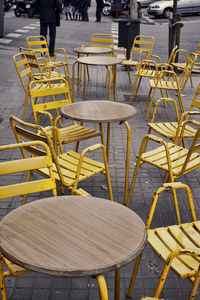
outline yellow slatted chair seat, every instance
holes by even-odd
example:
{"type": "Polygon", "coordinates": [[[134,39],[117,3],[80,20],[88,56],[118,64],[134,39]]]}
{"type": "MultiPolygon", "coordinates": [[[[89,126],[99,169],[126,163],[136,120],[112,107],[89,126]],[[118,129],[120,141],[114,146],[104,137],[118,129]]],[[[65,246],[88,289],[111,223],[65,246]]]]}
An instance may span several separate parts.
{"type": "MultiPolygon", "coordinates": [[[[67,187],[72,187],[70,186],[74,185],[77,174],[77,170],[81,156],[82,155],[72,150],[60,155],[58,155],[58,162],[60,166],[62,174],[63,174],[63,179],[67,187]]],[[[84,157],[80,171],[79,180],[79,182],[91,177],[96,174],[103,173],[105,169],[105,164],[94,160],[87,157],[84,157]]],[[[53,173],[55,178],[59,183],[60,181],[60,176],[55,164],[54,163],[53,173]]],[[[44,169],[40,169],[39,171],[45,175],[48,175],[48,170],[44,169]]]]}
{"type": "MultiPolygon", "coordinates": [[[[200,84],[199,84],[196,91],[189,110],[190,111],[183,113],[180,119],[179,115],[177,105],[175,100],[170,98],[167,99],[163,98],[160,99],[156,102],[152,118],[150,123],[148,123],[149,128],[148,133],[149,134],[151,133],[151,129],[165,137],[170,139],[176,142],[177,138],[181,135],[180,134],[182,127],[183,121],[191,116],[199,115],[200,111],[192,111],[194,108],[198,110],[200,109],[200,84]],[[177,120],[176,122],[154,122],[158,106],[163,102],[166,103],[170,103],[174,104],[177,120]]],[[[196,133],[196,129],[190,126],[191,125],[186,125],[183,136],[183,140],[182,141],[184,146],[184,138],[192,138],[194,137],[196,133]]]]}
{"type": "MultiPolygon", "coordinates": [[[[174,139],[176,136],[177,131],[178,127],[178,123],[176,122],[167,122],[163,123],[162,122],[158,123],[148,123],[148,124],[151,128],[152,129],[158,133],[170,139],[174,140],[174,139]]],[[[196,130],[190,126],[186,126],[184,133],[184,138],[193,138],[196,133],[196,130]]],[[[180,129],[181,131],[181,128],[180,129]]]]}
{"type": "MultiPolygon", "coordinates": [[[[200,225],[200,221],[190,223],[186,223],[179,225],[175,225],[153,229],[148,229],[148,242],[151,247],[159,256],[162,260],[166,261],[170,253],[174,251],[188,249],[198,249],[200,246],[200,231],[199,233],[200,225]]],[[[171,267],[177,275],[181,278],[191,278],[192,281],[194,281],[194,278],[192,278],[196,273],[199,267],[200,259],[196,259],[190,256],[185,255],[181,255],[180,257],[174,258],[172,262],[171,267]]]]}

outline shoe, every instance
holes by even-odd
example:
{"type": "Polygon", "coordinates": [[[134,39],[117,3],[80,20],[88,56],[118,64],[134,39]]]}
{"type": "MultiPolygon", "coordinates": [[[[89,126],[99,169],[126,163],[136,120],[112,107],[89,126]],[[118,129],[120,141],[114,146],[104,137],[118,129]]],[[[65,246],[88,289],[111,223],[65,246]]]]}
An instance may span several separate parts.
{"type": "Polygon", "coordinates": [[[102,22],[100,20],[96,20],[95,22],[102,22]]]}
{"type": "Polygon", "coordinates": [[[54,57],[54,53],[50,53],[50,57],[54,57]]]}

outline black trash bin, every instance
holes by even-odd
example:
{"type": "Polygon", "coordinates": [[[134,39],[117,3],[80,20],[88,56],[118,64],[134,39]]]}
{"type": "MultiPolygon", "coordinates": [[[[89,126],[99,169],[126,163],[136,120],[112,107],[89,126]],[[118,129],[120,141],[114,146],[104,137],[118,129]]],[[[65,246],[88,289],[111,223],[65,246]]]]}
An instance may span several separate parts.
{"type": "Polygon", "coordinates": [[[0,0],[0,38],[3,37],[4,27],[4,1],[2,0],[0,0]]]}
{"type": "Polygon", "coordinates": [[[134,37],[140,34],[140,20],[128,19],[120,19],[122,20],[118,20],[119,24],[118,31],[118,46],[121,47],[125,47],[127,52],[127,56],[128,60],[130,58],[130,54],[133,43],[134,37]]]}

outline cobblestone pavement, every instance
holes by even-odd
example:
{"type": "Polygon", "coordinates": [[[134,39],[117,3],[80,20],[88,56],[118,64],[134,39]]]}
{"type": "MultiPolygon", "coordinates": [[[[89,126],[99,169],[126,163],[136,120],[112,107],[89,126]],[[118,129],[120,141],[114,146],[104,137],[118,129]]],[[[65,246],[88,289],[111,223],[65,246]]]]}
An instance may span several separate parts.
{"type": "MultiPolygon", "coordinates": [[[[29,275],[6,279],[7,296],[9,300],[94,300],[99,299],[97,284],[95,278],[57,278],[35,273],[29,275]]],[[[11,57],[18,52],[18,47],[25,45],[25,36],[38,34],[38,27],[36,27],[7,46],[0,43],[0,77],[1,81],[0,90],[0,145],[14,143],[15,141],[8,119],[12,115],[21,116],[23,105],[24,94],[11,57]]],[[[103,18],[100,24],[94,22],[94,7],[90,14],[90,22],[86,24],[62,21],[61,26],[58,30],[56,42],[57,47],[65,47],[69,54],[69,60],[70,70],[75,57],[72,49],[83,44],[88,45],[91,33],[96,32],[111,33],[113,24],[109,19],[103,18]]],[[[123,204],[124,188],[125,160],[126,131],[125,126],[118,124],[112,124],[111,139],[110,166],[111,178],[115,201],[123,204]]],[[[139,172],[131,202],[130,208],[134,210],[146,221],[150,205],[155,191],[162,183],[163,173],[155,168],[144,165],[139,172]]],[[[144,252],[133,293],[131,299],[139,300],[144,295],[152,296],[162,270],[162,264],[147,245],[144,252]]],[[[149,81],[144,79],[138,94],[132,104],[137,108],[137,115],[129,121],[131,128],[131,147],[130,180],[131,180],[142,137],[147,133],[147,124],[145,117],[144,107],[149,87],[149,81]]],[[[104,86],[106,73],[104,68],[90,67],[90,81],[87,85],[87,101],[107,99],[107,90],[104,86]]],[[[192,284],[185,279],[179,280],[171,271],[162,292],[162,297],[171,300],[180,300],[187,299],[192,284]]],[[[155,218],[152,225],[153,227],[176,223],[172,201],[170,193],[166,192],[162,197],[157,209],[155,218]]],[[[167,61],[166,44],[166,39],[162,39],[162,34],[166,34],[167,26],[162,26],[162,33],[159,33],[157,26],[141,24],[141,30],[142,34],[155,36],[156,44],[155,53],[161,56],[163,61],[167,61]]],[[[121,65],[117,67],[117,102],[129,103],[133,83],[129,85],[127,72],[121,65]]],[[[94,196],[108,198],[108,194],[103,176],[94,177],[79,185],[94,196]]],[[[190,173],[179,180],[189,185],[192,191],[198,219],[200,215],[199,210],[200,190],[199,169],[190,173]]],[[[194,88],[191,88],[189,81],[183,92],[183,100],[186,111],[188,109],[200,79],[198,74],[193,75],[194,88]]],[[[121,300],[126,299],[126,294],[132,271],[133,263],[121,269],[121,300]]],[[[17,197],[13,199],[7,199],[0,202],[0,211],[1,217],[21,204],[21,198],[17,197]]],[[[158,111],[158,120],[175,120],[175,114],[171,107],[161,107],[158,111]]],[[[113,299],[114,293],[114,272],[105,275],[109,292],[109,299],[113,299]]],[[[190,221],[188,210],[185,201],[185,195],[181,193],[183,201],[182,209],[183,221],[190,221]]],[[[1,160],[13,158],[19,154],[9,152],[5,155],[1,156],[1,160]]],[[[79,92],[75,89],[75,101],[82,101],[82,87],[79,92]]],[[[26,121],[33,122],[30,105],[25,116],[26,121]]],[[[96,141],[81,142],[81,149],[96,141]]],[[[41,194],[29,197],[29,202],[45,195],[41,194]]],[[[14,182],[18,180],[17,176],[10,176],[9,180],[14,182]]],[[[156,99],[160,98],[160,94],[156,93],[156,99]]],[[[38,24],[36,19],[30,22],[38,24]]],[[[194,41],[187,47],[193,47],[194,41]]],[[[131,76],[134,82],[134,71],[131,76]]],[[[199,292],[196,299],[200,299],[199,292]]],[[[70,122],[65,120],[65,125],[70,122]]],[[[170,96],[177,98],[174,94],[170,96]]],[[[67,150],[71,145],[66,147],[67,150]]]]}

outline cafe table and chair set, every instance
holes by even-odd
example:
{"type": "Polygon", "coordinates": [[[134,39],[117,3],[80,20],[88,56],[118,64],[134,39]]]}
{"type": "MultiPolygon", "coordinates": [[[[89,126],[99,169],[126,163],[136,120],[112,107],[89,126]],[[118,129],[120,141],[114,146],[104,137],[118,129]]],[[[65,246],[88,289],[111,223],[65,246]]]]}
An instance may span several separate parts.
{"type": "Polygon", "coordinates": [[[108,300],[108,291],[104,274],[115,270],[115,300],[120,300],[120,268],[136,260],[128,292],[130,298],[144,248],[147,242],[165,263],[164,269],[153,298],[146,297],[141,299],[160,299],[160,294],[170,268],[181,278],[189,278],[193,283],[189,299],[194,299],[200,279],[200,249],[200,224],[196,217],[190,188],[185,184],[173,182],[177,178],[200,167],[200,160],[198,140],[200,136],[200,123],[192,116],[199,117],[199,105],[200,83],[193,99],[190,110],[179,117],[176,101],[169,97],[169,89],[177,91],[180,109],[184,111],[181,93],[189,77],[192,83],[191,72],[197,58],[195,53],[188,57],[179,82],[170,64],[163,64],[159,60],[159,66],[154,65],[152,51],[155,38],[140,36],[135,37],[130,59],[119,59],[113,49],[113,36],[108,34],[92,34],[90,46],[82,46],[73,50],[78,56],[72,67],[72,83],[65,49],[56,49],[54,59],[49,58],[47,42],[42,36],[27,37],[27,47],[20,48],[20,52],[13,57],[14,62],[20,81],[25,92],[24,107],[21,119],[14,116],[10,117],[11,126],[17,143],[0,147],[1,153],[18,151],[21,155],[19,159],[4,160],[0,161],[0,175],[5,177],[14,174],[24,174],[18,178],[21,182],[3,182],[0,187],[0,199],[22,196],[22,205],[5,216],[0,223],[0,287],[2,300],[7,300],[5,277],[22,275],[31,272],[36,272],[54,276],[75,277],[93,276],[97,279],[100,299],[108,300]],[[137,112],[134,106],[117,102],[117,68],[118,64],[125,65],[131,83],[130,68],[136,66],[135,81],[130,102],[138,91],[142,77],[150,77],[150,89],[146,107],[150,101],[148,117],[157,88],[161,91],[162,99],[156,102],[152,120],[149,124],[149,131],[142,141],[130,189],[129,185],[131,130],[128,120],[132,119],[137,112]],[[138,215],[129,207],[139,166],[145,162],[164,171],[164,184],[154,195],[146,225],[138,215]],[[124,195],[124,205],[114,202],[109,167],[111,123],[125,124],[126,134],[126,153],[124,195]],[[75,73],[77,69],[77,89],[83,84],[83,99],[86,98],[86,81],[90,79],[90,66],[105,67],[105,86],[108,86],[108,100],[75,101],[74,93],[75,85],[75,73]],[[178,225],[152,229],[150,227],[160,193],[172,191],[178,225]],[[99,174],[103,174],[106,178],[109,200],[96,197],[79,187],[79,183],[99,174]],[[170,101],[174,104],[178,121],[162,125],[154,122],[157,107],[161,101],[165,105],[170,101]],[[178,195],[180,189],[185,190],[188,200],[188,205],[192,219],[192,223],[181,223],[178,195]],[[52,197],[45,198],[38,196],[36,201],[26,203],[28,194],[52,191],[52,197]],[[88,140],[99,137],[99,142],[87,147],[79,153],[79,143],[88,140]],[[30,100],[34,123],[23,121],[30,100]],[[173,141],[169,143],[150,133],[151,129],[173,141]],[[157,149],[147,151],[147,145],[149,141],[159,144],[157,149]],[[65,152],[65,144],[76,143],[76,149],[65,152]],[[84,123],[98,124],[99,130],[84,126],[84,123]],[[190,149],[185,148],[185,138],[192,138],[190,149]],[[62,126],[63,119],[73,120],[70,126],[62,126]],[[56,56],[60,51],[64,56],[64,61],[58,61],[56,56]],[[93,159],[97,151],[102,156],[101,160],[93,159]],[[41,119],[47,120],[47,126],[41,126],[41,119]],[[70,195],[58,196],[59,191],[64,195],[66,189],[70,195]],[[113,101],[111,101],[111,91],[113,87],[113,101]],[[162,93],[166,89],[167,99],[162,93]],[[138,57],[134,58],[135,52],[138,57]],[[164,125],[167,130],[163,131],[164,125]],[[151,70],[152,65],[156,66],[151,70]]]}

